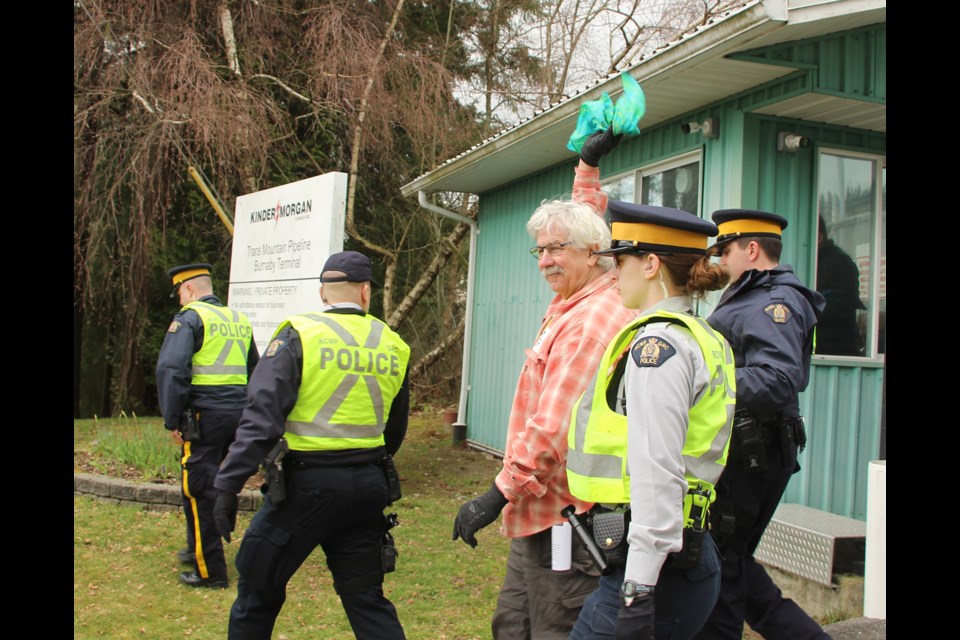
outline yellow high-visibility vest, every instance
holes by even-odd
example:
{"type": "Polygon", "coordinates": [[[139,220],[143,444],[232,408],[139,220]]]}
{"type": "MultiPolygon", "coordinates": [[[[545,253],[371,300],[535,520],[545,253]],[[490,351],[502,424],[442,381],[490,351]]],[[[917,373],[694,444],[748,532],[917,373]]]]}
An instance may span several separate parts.
{"type": "Polygon", "coordinates": [[[705,477],[718,477],[716,466],[725,467],[735,404],[735,373],[733,353],[726,339],[700,318],[684,313],[658,311],[636,319],[618,333],[607,347],[597,372],[572,409],[568,441],[567,476],[571,494],[585,501],[601,503],[626,504],[630,503],[630,480],[627,470],[627,417],[613,410],[607,403],[607,389],[611,384],[618,385],[621,376],[614,377],[619,359],[626,354],[639,328],[650,322],[665,321],[675,322],[689,328],[701,349],[708,369],[713,372],[708,390],[689,411],[689,423],[682,453],[685,464],[688,487],[709,490],[712,502],[715,497],[714,484],[701,479],[705,477]]]}
{"type": "Polygon", "coordinates": [[[247,355],[252,342],[252,325],[244,313],[226,307],[222,307],[201,301],[193,301],[182,307],[194,310],[200,317],[203,325],[204,339],[200,350],[192,356],[192,377],[191,384],[201,386],[246,385],[248,380],[247,355]]]}
{"type": "Polygon", "coordinates": [[[402,386],[410,356],[410,347],[382,321],[370,315],[310,313],[293,316],[281,323],[274,335],[290,325],[300,333],[303,349],[303,369],[297,401],[287,418],[285,436],[291,450],[305,451],[373,448],[385,444],[383,433],[392,402],[402,386]]]}

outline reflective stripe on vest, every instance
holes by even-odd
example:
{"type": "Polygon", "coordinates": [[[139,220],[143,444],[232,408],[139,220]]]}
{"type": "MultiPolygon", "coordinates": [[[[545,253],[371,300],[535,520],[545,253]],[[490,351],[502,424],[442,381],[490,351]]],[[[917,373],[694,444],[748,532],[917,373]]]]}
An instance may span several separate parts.
{"type": "Polygon", "coordinates": [[[297,401],[287,418],[285,436],[292,451],[337,450],[359,448],[373,448],[384,444],[383,432],[392,401],[402,387],[411,348],[383,322],[373,317],[350,314],[321,314],[313,313],[293,316],[279,326],[275,335],[289,324],[299,332],[303,347],[303,370],[297,401]]]}
{"type": "Polygon", "coordinates": [[[192,377],[191,384],[201,386],[246,385],[248,380],[247,355],[251,344],[252,334],[252,326],[248,318],[241,312],[225,307],[219,307],[203,301],[193,301],[184,306],[195,311],[201,318],[204,334],[204,339],[200,350],[192,356],[192,377]]]}
{"type": "Polygon", "coordinates": [[[685,475],[690,489],[700,485],[711,492],[711,503],[714,498],[713,483],[703,478],[717,479],[726,463],[735,403],[735,374],[733,353],[727,341],[702,319],[688,314],[660,311],[637,319],[618,333],[607,347],[597,372],[572,410],[568,441],[567,474],[571,494],[585,501],[605,503],[630,503],[630,480],[627,470],[627,417],[611,409],[606,401],[608,385],[619,385],[619,378],[613,379],[617,364],[628,352],[634,337],[642,325],[657,321],[675,322],[689,328],[703,353],[707,368],[713,372],[708,388],[689,411],[689,423],[682,453],[685,466],[685,475]]]}

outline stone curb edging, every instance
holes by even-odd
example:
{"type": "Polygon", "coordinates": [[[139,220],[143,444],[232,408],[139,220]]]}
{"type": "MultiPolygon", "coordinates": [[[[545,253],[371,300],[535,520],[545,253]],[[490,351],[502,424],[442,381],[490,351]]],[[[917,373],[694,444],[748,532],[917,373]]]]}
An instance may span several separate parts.
{"type": "MultiPolygon", "coordinates": [[[[155,511],[183,511],[183,498],[180,485],[141,483],[88,473],[74,473],[74,488],[75,496],[80,495],[92,496],[101,501],[115,504],[126,503],[138,503],[144,510],[155,511]]],[[[256,490],[243,490],[238,498],[238,511],[257,511],[263,503],[263,496],[256,490]]]]}

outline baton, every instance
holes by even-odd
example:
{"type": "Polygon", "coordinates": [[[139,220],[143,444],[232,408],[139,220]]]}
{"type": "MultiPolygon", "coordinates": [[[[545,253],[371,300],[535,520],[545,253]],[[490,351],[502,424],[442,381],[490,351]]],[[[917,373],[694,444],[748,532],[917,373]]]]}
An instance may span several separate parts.
{"type": "Polygon", "coordinates": [[[580,539],[583,543],[592,559],[603,575],[607,575],[610,570],[601,552],[597,547],[590,533],[583,528],[580,520],[575,513],[575,509],[574,505],[569,505],[561,510],[561,515],[565,517],[570,523],[580,539]]]}

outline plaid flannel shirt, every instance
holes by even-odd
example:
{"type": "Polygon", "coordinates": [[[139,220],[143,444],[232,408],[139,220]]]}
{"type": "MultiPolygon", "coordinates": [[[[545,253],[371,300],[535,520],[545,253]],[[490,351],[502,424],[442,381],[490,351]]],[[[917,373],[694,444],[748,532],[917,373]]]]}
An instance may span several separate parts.
{"type": "Polygon", "coordinates": [[[608,343],[618,331],[637,315],[637,311],[623,307],[616,287],[617,271],[612,269],[566,300],[557,295],[549,305],[534,346],[526,351],[527,357],[520,375],[510,414],[503,466],[496,479],[497,485],[510,502],[503,510],[501,533],[510,538],[532,535],[564,521],[561,510],[568,505],[573,504],[579,513],[591,507],[592,503],[581,501],[570,494],[566,474],[567,436],[572,408],[596,371],[608,343]]]}

